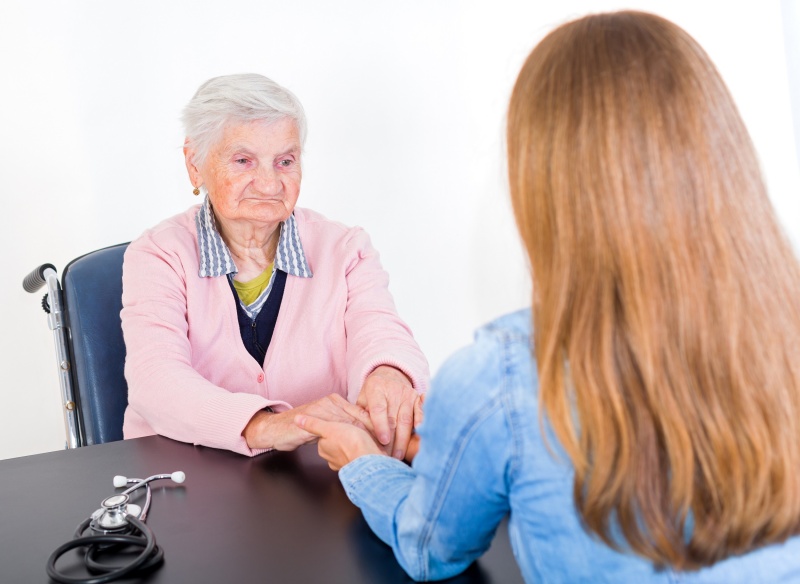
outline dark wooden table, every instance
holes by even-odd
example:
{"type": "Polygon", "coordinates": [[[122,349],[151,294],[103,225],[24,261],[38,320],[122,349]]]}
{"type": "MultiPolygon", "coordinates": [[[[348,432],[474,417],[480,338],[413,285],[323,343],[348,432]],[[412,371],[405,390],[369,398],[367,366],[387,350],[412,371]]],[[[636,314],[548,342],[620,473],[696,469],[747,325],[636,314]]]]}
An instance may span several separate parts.
{"type": "MultiPolygon", "coordinates": [[[[116,491],[111,483],[115,474],[139,478],[181,470],[187,474],[185,484],[178,486],[168,480],[153,482],[153,500],[147,522],[165,553],[165,564],[144,578],[123,580],[119,582],[176,583],[287,584],[300,583],[382,584],[411,582],[396,561],[390,548],[373,535],[357,508],[349,502],[336,476],[310,445],[292,453],[270,453],[251,459],[228,452],[198,447],[155,436],[0,461],[0,581],[4,584],[50,582],[45,569],[47,558],[60,544],[69,540],[78,524],[99,507],[101,501],[116,491]]],[[[454,583],[508,584],[523,583],[508,541],[507,526],[504,521],[489,552],[463,574],[446,582],[454,583]]],[[[70,552],[57,564],[79,576],[75,552],[70,552]]],[[[132,502],[142,504],[144,491],[136,491],[132,502]]]]}

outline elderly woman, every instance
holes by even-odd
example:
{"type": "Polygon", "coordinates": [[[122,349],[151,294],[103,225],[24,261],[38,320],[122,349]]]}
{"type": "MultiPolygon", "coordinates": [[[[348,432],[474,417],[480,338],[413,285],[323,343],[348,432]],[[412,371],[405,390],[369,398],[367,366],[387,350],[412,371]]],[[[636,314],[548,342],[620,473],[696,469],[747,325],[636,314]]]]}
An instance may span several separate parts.
{"type": "Polygon", "coordinates": [[[800,266],[779,226],[765,190],[752,144],[724,83],[704,51],[687,33],[664,19],[640,12],[592,15],[558,27],[534,49],[518,76],[509,107],[507,134],[510,185],[515,217],[531,263],[535,288],[531,308],[496,320],[477,334],[474,344],[455,355],[439,372],[426,399],[419,451],[411,467],[385,457],[369,435],[355,426],[298,415],[297,423],[321,436],[319,450],[339,472],[348,494],[414,579],[438,579],[458,573],[486,550],[501,519],[508,514],[512,545],[525,582],[700,583],[800,582],[800,266]]]}
{"type": "Polygon", "coordinates": [[[201,86],[184,111],[186,166],[194,195],[206,194],[202,202],[156,226],[131,243],[124,258],[122,325],[127,352],[125,371],[129,392],[123,432],[127,439],[156,433],[182,441],[254,455],[269,449],[289,450],[317,438],[291,423],[295,413],[303,412],[329,419],[354,421],[360,415],[387,452],[402,459],[411,435],[415,399],[427,388],[427,364],[408,327],[398,316],[388,289],[388,277],[365,231],[331,221],[310,210],[295,207],[300,191],[306,122],[301,104],[292,93],[262,75],[244,74],[213,78],[201,86]]]}

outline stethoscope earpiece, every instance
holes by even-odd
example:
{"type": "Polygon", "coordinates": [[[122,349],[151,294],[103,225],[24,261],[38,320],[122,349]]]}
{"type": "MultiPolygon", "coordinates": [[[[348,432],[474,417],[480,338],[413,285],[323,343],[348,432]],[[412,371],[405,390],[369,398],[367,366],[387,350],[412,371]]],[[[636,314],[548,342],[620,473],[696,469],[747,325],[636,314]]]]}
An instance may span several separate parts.
{"type": "Polygon", "coordinates": [[[101,503],[101,508],[92,513],[90,526],[93,531],[100,533],[116,533],[128,529],[129,525],[128,517],[133,516],[144,521],[150,506],[151,494],[149,483],[156,480],[169,479],[178,484],[185,482],[185,473],[181,471],[176,471],[170,474],[164,474],[154,475],[146,479],[130,478],[120,475],[113,476],[113,487],[120,488],[130,484],[134,484],[122,493],[113,495],[107,498],[101,503]],[[144,506],[129,504],[130,499],[129,495],[141,487],[145,487],[147,491],[144,506]]]}

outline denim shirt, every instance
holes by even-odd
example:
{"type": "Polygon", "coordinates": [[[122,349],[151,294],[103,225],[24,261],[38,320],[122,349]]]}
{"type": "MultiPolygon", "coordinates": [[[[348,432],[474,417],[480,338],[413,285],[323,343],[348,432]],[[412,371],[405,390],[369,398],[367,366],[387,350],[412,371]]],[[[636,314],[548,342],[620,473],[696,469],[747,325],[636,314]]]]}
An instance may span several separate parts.
{"type": "Polygon", "coordinates": [[[526,582],[703,583],[745,583],[800,582],[800,537],[725,560],[700,571],[682,573],[655,569],[649,561],[631,554],[614,551],[583,529],[572,498],[574,473],[570,463],[551,430],[540,426],[537,398],[538,382],[532,355],[531,312],[524,310],[501,318],[478,331],[474,344],[453,355],[436,376],[426,399],[424,423],[420,426],[421,448],[411,468],[397,460],[378,455],[362,456],[341,469],[339,476],[351,501],[360,508],[373,531],[392,548],[400,564],[414,580],[438,580],[458,574],[487,550],[500,521],[510,513],[509,530],[516,560],[526,582]]]}

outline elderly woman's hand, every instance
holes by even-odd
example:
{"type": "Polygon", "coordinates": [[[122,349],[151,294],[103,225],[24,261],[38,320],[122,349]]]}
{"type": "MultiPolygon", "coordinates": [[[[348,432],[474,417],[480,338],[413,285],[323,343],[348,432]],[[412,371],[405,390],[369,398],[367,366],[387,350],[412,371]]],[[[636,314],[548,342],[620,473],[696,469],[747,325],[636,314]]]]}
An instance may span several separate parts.
{"type": "Polygon", "coordinates": [[[366,379],[356,402],[367,411],[378,442],[395,458],[403,459],[408,447],[414,425],[415,404],[418,396],[409,379],[399,370],[390,366],[378,366],[366,379]]]}
{"type": "Polygon", "coordinates": [[[320,399],[281,413],[262,411],[253,416],[242,433],[250,449],[273,449],[287,451],[293,450],[304,444],[315,441],[317,436],[301,429],[293,421],[298,414],[306,414],[326,420],[355,426],[366,431],[365,421],[369,425],[369,417],[360,406],[352,404],[338,394],[331,394],[320,399]]]}

